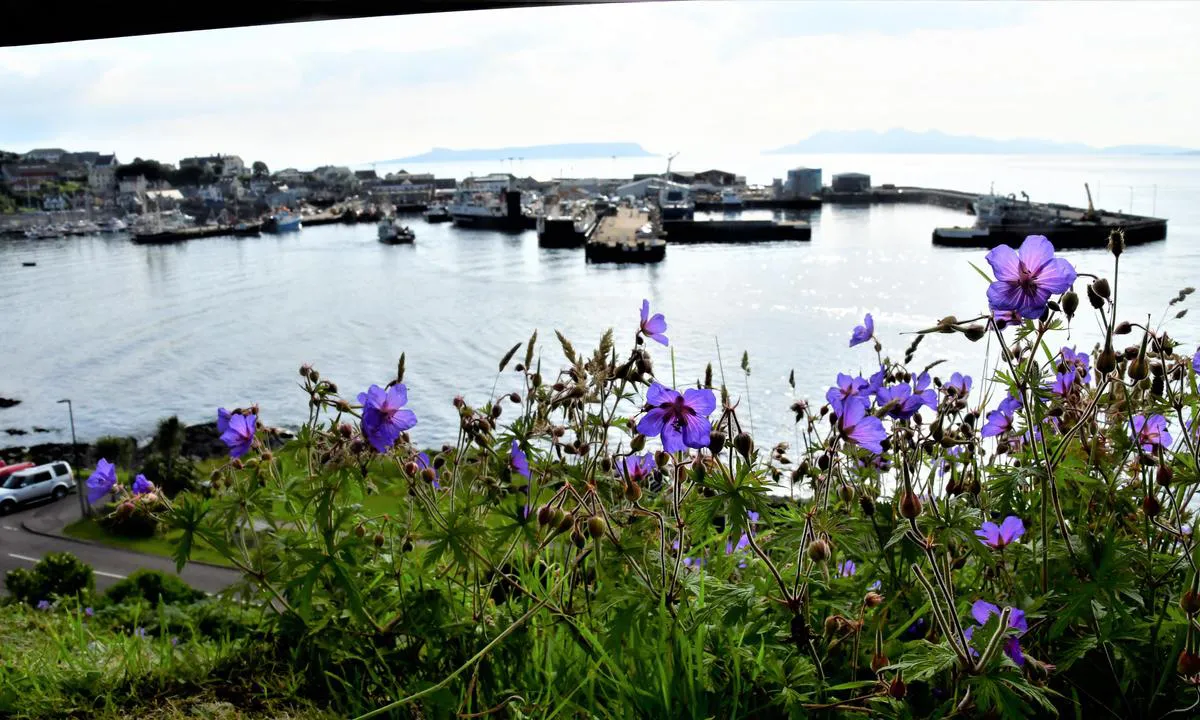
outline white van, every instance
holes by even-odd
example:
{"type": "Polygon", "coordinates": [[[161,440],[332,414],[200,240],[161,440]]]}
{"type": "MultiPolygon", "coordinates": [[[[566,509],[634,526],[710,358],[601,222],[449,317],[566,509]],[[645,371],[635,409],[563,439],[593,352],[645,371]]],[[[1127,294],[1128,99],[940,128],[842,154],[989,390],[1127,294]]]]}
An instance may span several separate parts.
{"type": "Polygon", "coordinates": [[[69,463],[60,461],[30,468],[13,473],[4,479],[0,487],[0,515],[6,515],[13,511],[20,504],[49,497],[58,500],[77,486],[69,463]]]}

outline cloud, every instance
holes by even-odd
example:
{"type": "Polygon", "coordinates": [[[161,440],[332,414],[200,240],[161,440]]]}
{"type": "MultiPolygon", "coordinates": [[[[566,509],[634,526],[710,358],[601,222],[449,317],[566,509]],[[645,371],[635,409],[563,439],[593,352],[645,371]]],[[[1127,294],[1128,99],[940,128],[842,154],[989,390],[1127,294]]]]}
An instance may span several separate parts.
{"type": "Polygon", "coordinates": [[[0,50],[1,146],[22,149],[39,144],[98,149],[171,161],[194,153],[233,152],[277,166],[347,163],[418,153],[433,146],[478,147],[597,140],[635,141],[660,151],[685,148],[730,154],[786,144],[821,129],[931,129],[996,137],[1029,136],[1102,145],[1147,142],[1199,146],[1200,97],[1188,91],[1200,52],[1192,37],[1200,22],[1200,4],[890,3],[695,3],[587,5],[293,24],[0,50]]]}

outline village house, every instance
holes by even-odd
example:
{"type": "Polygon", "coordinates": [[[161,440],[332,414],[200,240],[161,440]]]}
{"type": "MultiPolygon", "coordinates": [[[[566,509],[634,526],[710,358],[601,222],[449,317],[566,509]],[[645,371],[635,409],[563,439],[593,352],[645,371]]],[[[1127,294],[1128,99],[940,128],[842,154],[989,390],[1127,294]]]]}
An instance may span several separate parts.
{"type": "Polygon", "coordinates": [[[228,178],[236,178],[246,173],[246,168],[241,158],[235,155],[219,155],[191,157],[180,159],[179,168],[197,167],[209,171],[223,179],[228,178]]]}
{"type": "Polygon", "coordinates": [[[103,195],[111,194],[116,188],[116,180],[115,173],[119,163],[114,153],[107,155],[99,155],[88,170],[88,184],[93,193],[103,195]]]}

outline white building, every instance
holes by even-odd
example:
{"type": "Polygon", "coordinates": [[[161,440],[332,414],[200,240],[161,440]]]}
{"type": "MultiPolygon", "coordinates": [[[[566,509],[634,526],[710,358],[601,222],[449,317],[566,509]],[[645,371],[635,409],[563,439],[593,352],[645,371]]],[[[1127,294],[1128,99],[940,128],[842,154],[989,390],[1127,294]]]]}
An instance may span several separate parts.
{"type": "Polygon", "coordinates": [[[510,174],[499,173],[495,173],[484,176],[466,178],[461,185],[462,189],[474,192],[498,192],[510,189],[513,185],[516,177],[510,174]]]}
{"type": "Polygon", "coordinates": [[[147,188],[147,181],[145,176],[140,175],[133,178],[128,178],[120,180],[118,185],[118,189],[121,194],[130,195],[140,195],[144,194],[147,188]]]}
{"type": "Polygon", "coordinates": [[[237,177],[246,173],[246,168],[243,161],[238,155],[219,155],[182,158],[179,164],[180,169],[194,166],[210,171],[224,179],[237,177]]]}
{"type": "Polygon", "coordinates": [[[686,198],[691,188],[687,185],[666,180],[659,177],[647,177],[619,186],[616,191],[618,197],[626,197],[631,196],[636,198],[657,197],[663,189],[672,189],[684,191],[682,196],[686,198]]]}
{"type": "Polygon", "coordinates": [[[289,168],[275,172],[273,178],[277,181],[289,185],[298,185],[303,183],[305,179],[306,173],[300,171],[294,168],[289,168]]]}
{"type": "Polygon", "coordinates": [[[116,186],[115,172],[119,163],[114,153],[109,155],[100,155],[88,171],[88,184],[93,192],[99,194],[106,194],[112,192],[116,186]]]}

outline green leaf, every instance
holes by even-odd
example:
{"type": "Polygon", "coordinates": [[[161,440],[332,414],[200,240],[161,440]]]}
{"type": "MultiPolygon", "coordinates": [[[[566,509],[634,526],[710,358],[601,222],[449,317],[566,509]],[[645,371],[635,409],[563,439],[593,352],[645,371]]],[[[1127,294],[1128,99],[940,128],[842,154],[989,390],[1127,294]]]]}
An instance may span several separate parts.
{"type": "Polygon", "coordinates": [[[907,649],[904,654],[893,666],[903,671],[904,678],[909,681],[922,681],[930,679],[954,666],[957,661],[957,657],[952,648],[945,642],[936,644],[925,641],[921,641],[907,649]]]}
{"type": "Polygon", "coordinates": [[[991,283],[995,280],[988,274],[977,266],[972,262],[967,262],[986,282],[991,283]]]}

